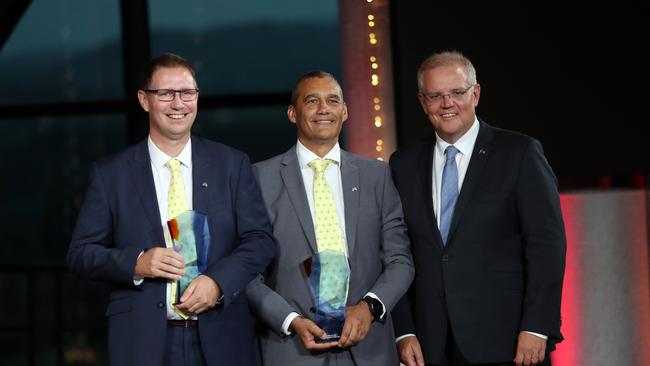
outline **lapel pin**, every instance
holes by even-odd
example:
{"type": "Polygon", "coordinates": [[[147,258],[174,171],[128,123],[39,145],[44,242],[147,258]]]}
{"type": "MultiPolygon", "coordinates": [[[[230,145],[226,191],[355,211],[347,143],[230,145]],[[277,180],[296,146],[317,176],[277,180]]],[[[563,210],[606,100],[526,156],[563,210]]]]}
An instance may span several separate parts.
{"type": "Polygon", "coordinates": [[[353,193],[354,191],[358,191],[358,188],[357,187],[353,187],[352,189],[353,193]]]}
{"type": "Polygon", "coordinates": [[[203,182],[202,185],[202,187],[207,188],[208,187],[208,183],[207,182],[203,182]]]}
{"type": "Polygon", "coordinates": [[[483,155],[487,153],[486,152],[484,149],[479,149],[479,154],[483,155]]]}

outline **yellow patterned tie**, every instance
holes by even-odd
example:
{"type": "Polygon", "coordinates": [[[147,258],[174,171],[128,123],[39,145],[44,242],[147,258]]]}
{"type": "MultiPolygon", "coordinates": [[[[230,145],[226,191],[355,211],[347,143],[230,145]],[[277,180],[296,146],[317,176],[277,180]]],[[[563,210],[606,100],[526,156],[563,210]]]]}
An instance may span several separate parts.
{"type": "Polygon", "coordinates": [[[317,159],[310,162],[309,166],[314,170],[314,202],[316,237],[318,252],[321,259],[320,297],[327,301],[338,302],[334,299],[344,300],[347,295],[348,281],[346,262],[341,229],[332,192],[325,178],[325,169],[334,161],[327,159],[317,159]],[[329,260],[333,256],[341,260],[329,260]]]}
{"type": "MultiPolygon", "coordinates": [[[[180,173],[180,166],[181,162],[177,159],[171,159],[164,165],[171,170],[171,177],[168,192],[168,219],[170,220],[182,213],[188,210],[188,206],[182,177],[180,173]]],[[[171,281],[170,296],[171,304],[176,304],[178,297],[178,281],[171,281]]],[[[175,312],[184,319],[187,319],[189,316],[178,309],[174,306],[172,306],[175,312]]],[[[168,247],[172,247],[173,245],[170,240],[167,244],[168,247]]]]}

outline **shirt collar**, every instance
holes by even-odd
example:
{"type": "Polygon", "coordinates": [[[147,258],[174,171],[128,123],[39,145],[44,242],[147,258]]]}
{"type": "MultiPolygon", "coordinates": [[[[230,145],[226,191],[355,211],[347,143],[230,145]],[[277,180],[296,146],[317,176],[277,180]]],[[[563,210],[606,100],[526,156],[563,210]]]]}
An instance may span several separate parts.
{"type": "MultiPolygon", "coordinates": [[[[309,168],[308,164],[312,161],[321,158],[315,154],[307,148],[298,140],[296,146],[296,151],[300,168],[303,169],[309,168]]],[[[341,152],[340,147],[338,141],[326,155],[323,159],[328,159],[333,160],[336,164],[340,166],[341,162],[341,152]]]]}
{"type": "MultiPolygon", "coordinates": [[[[453,144],[463,156],[470,156],[476,140],[478,136],[479,128],[480,124],[476,118],[468,131],[458,140],[453,144]]],[[[437,152],[443,156],[446,149],[450,144],[439,137],[436,131],[436,147],[437,152]]]]}
{"type": "MultiPolygon", "coordinates": [[[[174,157],[169,156],[160,150],[149,136],[148,139],[148,147],[149,153],[151,160],[155,167],[160,168],[164,167],[167,162],[174,157]]],[[[191,137],[179,155],[175,158],[179,160],[182,164],[188,167],[191,167],[192,159],[191,150],[191,137]]]]}

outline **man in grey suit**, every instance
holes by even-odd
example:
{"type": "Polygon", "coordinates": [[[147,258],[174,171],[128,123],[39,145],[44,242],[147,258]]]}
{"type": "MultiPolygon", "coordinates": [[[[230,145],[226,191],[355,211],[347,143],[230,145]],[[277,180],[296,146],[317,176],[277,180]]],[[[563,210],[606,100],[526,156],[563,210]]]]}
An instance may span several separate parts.
{"type": "Polygon", "coordinates": [[[339,83],[330,73],[315,71],[300,77],[292,93],[292,103],[288,108],[288,119],[297,126],[298,142],[289,151],[255,165],[254,170],[260,184],[263,196],[280,248],[280,254],[271,265],[264,279],[260,278],[249,285],[247,292],[252,307],[263,323],[259,336],[263,365],[398,365],[390,314],[392,308],[411,283],[414,273],[410,249],[401,204],[388,167],[385,163],[351,154],[339,148],[338,139],[343,124],[347,118],[347,110],[339,83]],[[317,343],[327,335],[315,322],[315,307],[304,264],[318,251],[314,209],[314,173],[310,167],[310,161],[328,158],[331,162],[325,171],[325,178],[332,193],[337,213],[340,232],[350,271],[345,323],[339,341],[317,343]]]}

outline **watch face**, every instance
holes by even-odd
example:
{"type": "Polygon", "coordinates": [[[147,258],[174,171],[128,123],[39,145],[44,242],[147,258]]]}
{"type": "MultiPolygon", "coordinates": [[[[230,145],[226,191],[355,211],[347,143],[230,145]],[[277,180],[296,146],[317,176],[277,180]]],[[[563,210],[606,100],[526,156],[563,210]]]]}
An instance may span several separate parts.
{"type": "Polygon", "coordinates": [[[373,318],[373,320],[379,320],[382,311],[381,310],[382,307],[380,302],[376,299],[372,297],[368,296],[363,299],[364,301],[368,303],[369,309],[373,318]]]}

